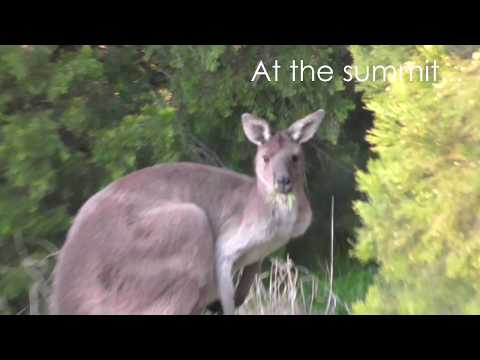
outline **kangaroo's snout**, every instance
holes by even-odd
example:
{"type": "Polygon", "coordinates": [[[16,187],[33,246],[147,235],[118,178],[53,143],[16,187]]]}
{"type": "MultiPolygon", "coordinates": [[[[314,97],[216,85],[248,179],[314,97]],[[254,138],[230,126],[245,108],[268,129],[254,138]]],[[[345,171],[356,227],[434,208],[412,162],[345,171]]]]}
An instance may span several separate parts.
{"type": "Polygon", "coordinates": [[[275,190],[281,193],[286,194],[292,191],[292,184],[289,176],[287,175],[282,175],[275,178],[275,190]]]}

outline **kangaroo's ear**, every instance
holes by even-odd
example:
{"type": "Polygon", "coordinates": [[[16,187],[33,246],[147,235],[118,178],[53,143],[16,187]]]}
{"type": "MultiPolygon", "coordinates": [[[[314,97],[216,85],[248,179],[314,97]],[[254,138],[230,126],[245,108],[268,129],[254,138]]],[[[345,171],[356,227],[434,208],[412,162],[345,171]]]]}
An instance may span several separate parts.
{"type": "Polygon", "coordinates": [[[244,132],[246,136],[250,141],[258,146],[262,145],[270,139],[271,135],[270,126],[265,120],[258,118],[251,114],[246,113],[242,115],[242,123],[244,132]]]}
{"type": "Polygon", "coordinates": [[[325,111],[321,109],[297,121],[290,126],[287,131],[288,134],[293,141],[300,143],[304,143],[310,140],[314,135],[318,129],[325,115],[325,111]]]}

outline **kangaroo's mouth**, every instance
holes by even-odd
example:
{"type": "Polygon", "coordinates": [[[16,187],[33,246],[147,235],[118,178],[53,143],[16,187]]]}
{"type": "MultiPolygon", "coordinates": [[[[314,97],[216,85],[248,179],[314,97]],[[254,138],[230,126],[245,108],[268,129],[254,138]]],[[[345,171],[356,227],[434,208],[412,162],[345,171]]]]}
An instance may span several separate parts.
{"type": "Polygon", "coordinates": [[[280,187],[276,189],[276,192],[281,194],[283,195],[287,195],[291,193],[292,193],[293,188],[291,187],[293,186],[290,186],[286,187],[280,187]]]}
{"type": "Polygon", "coordinates": [[[296,203],[297,199],[295,194],[293,192],[285,193],[275,191],[270,194],[270,202],[276,205],[285,206],[287,206],[288,209],[292,209],[296,203]]]}

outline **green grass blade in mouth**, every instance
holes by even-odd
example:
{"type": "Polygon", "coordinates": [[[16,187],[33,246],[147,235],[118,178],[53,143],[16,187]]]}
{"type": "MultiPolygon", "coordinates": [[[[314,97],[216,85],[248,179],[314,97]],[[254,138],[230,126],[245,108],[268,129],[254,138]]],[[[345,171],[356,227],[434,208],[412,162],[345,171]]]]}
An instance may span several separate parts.
{"type": "Polygon", "coordinates": [[[289,211],[290,210],[292,209],[296,201],[296,197],[295,194],[291,193],[290,192],[287,196],[287,202],[289,211]]]}

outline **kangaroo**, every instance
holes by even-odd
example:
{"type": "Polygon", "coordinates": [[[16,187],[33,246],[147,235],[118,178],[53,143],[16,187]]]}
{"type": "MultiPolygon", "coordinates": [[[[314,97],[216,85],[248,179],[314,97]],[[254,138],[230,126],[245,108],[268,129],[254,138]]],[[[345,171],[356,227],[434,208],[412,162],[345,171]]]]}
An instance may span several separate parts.
{"type": "Polygon", "coordinates": [[[187,162],[161,164],[139,170],[113,182],[86,201],[77,214],[61,250],[53,274],[53,285],[50,314],[201,314],[208,308],[221,307],[223,314],[230,315],[244,302],[262,260],[292,239],[305,233],[312,221],[312,211],[304,190],[305,160],[302,145],[314,136],[324,116],[324,110],[319,110],[293,123],[288,129],[273,134],[267,121],[247,113],[241,117],[244,132],[248,140],[257,146],[254,177],[215,167],[187,162]],[[241,272],[241,276],[235,288],[235,276],[241,272]]]}

